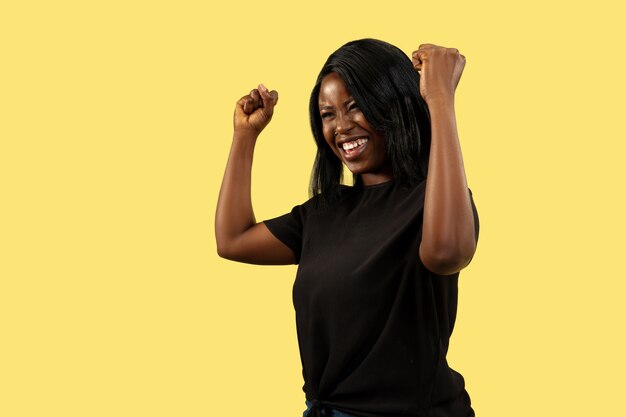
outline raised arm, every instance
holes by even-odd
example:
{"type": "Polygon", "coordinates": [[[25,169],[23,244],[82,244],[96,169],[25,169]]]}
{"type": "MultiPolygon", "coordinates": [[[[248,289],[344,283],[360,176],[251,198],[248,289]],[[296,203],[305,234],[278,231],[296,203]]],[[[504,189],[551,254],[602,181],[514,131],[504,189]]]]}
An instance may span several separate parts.
{"type": "Polygon", "coordinates": [[[438,274],[447,275],[457,272],[469,264],[476,250],[476,242],[473,212],[465,174],[460,144],[457,130],[454,103],[454,94],[465,65],[465,57],[455,49],[442,47],[424,43],[413,54],[413,63],[416,70],[421,70],[420,92],[429,107],[432,135],[425,195],[422,239],[419,250],[420,259],[429,270],[438,274]]]}
{"type": "Polygon", "coordinates": [[[256,223],[251,200],[251,174],[254,150],[258,136],[271,120],[278,97],[277,91],[268,91],[262,84],[248,95],[241,98],[236,105],[234,119],[234,135],[218,199],[215,222],[215,232],[218,255],[224,258],[241,262],[257,264],[295,264],[295,257],[292,250],[275,237],[263,223],[256,223]]]}

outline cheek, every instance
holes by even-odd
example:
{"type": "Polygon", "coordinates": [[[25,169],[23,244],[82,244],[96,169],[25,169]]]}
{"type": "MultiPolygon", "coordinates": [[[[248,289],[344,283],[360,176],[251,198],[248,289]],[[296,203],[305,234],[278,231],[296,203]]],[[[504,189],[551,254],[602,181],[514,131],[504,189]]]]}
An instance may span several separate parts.
{"type": "Polygon", "coordinates": [[[341,160],[341,157],[338,150],[337,151],[336,147],[329,144],[329,146],[331,150],[336,157],[341,160]]]}
{"type": "Polygon", "coordinates": [[[375,150],[377,157],[377,159],[384,161],[388,160],[386,149],[386,144],[383,138],[379,136],[377,138],[375,150]]]}
{"type": "Polygon", "coordinates": [[[333,149],[332,142],[333,141],[329,140],[329,138],[325,133],[324,137],[327,145],[332,149],[333,149]]]}
{"type": "Polygon", "coordinates": [[[328,142],[332,139],[334,135],[334,131],[330,126],[326,125],[322,127],[322,132],[327,142],[328,142]]]}
{"type": "Polygon", "coordinates": [[[328,138],[324,138],[326,139],[326,144],[337,157],[339,157],[339,156],[336,149],[332,144],[332,142],[330,142],[329,143],[328,138]]]}
{"type": "Polygon", "coordinates": [[[322,132],[324,136],[324,138],[327,144],[336,155],[337,155],[337,151],[335,146],[334,145],[334,133],[331,129],[325,128],[324,128],[322,132]]]}

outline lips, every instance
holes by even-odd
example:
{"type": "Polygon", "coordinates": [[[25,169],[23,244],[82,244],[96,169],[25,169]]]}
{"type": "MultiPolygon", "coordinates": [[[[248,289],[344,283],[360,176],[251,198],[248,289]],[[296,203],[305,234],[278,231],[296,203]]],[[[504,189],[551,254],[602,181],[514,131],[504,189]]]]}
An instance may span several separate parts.
{"type": "Polygon", "coordinates": [[[357,137],[344,140],[340,141],[337,145],[341,153],[346,161],[349,161],[358,158],[360,154],[364,151],[368,144],[370,138],[364,137],[357,137]]]}

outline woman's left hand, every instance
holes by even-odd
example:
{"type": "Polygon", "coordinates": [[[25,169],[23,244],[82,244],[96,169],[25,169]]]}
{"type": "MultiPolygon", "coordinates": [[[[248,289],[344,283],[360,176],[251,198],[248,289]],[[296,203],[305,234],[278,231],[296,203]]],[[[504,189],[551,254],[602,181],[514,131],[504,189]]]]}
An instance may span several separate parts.
{"type": "Polygon", "coordinates": [[[412,60],[414,68],[420,72],[420,94],[427,104],[433,101],[441,100],[453,102],[455,91],[466,63],[465,56],[460,54],[458,50],[454,48],[447,48],[431,44],[421,44],[418,49],[412,53],[412,60]]]}

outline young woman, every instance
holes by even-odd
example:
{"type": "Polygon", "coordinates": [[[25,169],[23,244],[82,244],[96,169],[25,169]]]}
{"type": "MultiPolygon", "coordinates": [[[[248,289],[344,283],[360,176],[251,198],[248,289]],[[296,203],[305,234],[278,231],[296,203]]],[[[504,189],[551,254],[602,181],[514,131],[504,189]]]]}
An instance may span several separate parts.
{"type": "Polygon", "coordinates": [[[261,85],[237,102],[234,119],[234,137],[220,193],[216,216],[216,236],[219,255],[230,260],[259,264],[299,264],[293,294],[307,406],[305,417],[328,416],[392,417],[408,416],[457,417],[474,415],[462,376],[447,365],[446,355],[456,316],[459,271],[468,265],[475,252],[479,229],[478,216],[466,179],[455,119],[454,96],[466,60],[457,50],[424,43],[413,53],[412,62],[398,48],[382,41],[365,39],[347,43],[329,57],[317,80],[310,99],[310,119],[317,150],[311,183],[311,198],[284,215],[261,222],[255,220],[250,196],[251,168],[256,138],[271,119],[279,95],[261,85]],[[353,173],[353,186],[342,185],[343,164],[353,173]]]}

